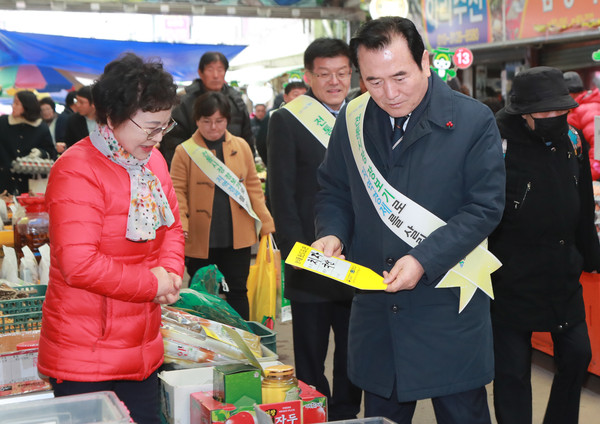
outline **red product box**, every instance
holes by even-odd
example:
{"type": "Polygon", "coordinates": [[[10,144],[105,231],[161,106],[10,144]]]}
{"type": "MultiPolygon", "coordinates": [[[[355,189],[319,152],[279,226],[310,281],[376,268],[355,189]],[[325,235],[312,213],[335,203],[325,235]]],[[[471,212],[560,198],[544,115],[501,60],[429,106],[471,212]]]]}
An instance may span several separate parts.
{"type": "Polygon", "coordinates": [[[268,404],[259,405],[259,408],[268,414],[272,419],[274,424],[302,424],[302,408],[301,401],[297,400],[293,401],[290,401],[268,404]]]}
{"type": "MultiPolygon", "coordinates": [[[[230,424],[256,424],[256,420],[255,413],[252,405],[237,406],[233,404],[222,403],[214,399],[212,391],[194,393],[191,395],[190,410],[190,424],[215,424],[219,423],[230,424]]],[[[285,402],[259,405],[259,408],[267,413],[272,419],[275,424],[301,424],[302,408],[300,400],[285,402]]]]}
{"type": "Polygon", "coordinates": [[[302,413],[303,418],[302,420],[302,424],[308,424],[323,423],[328,421],[327,408],[327,398],[313,387],[308,385],[301,381],[298,381],[303,412],[302,413]]]}
{"type": "MultiPolygon", "coordinates": [[[[327,397],[299,380],[300,396],[301,400],[259,405],[259,408],[271,416],[274,424],[314,424],[327,422],[327,397]]],[[[213,391],[191,393],[190,412],[190,424],[256,424],[255,414],[252,406],[248,405],[239,406],[223,403],[213,399],[213,391]]]]}
{"type": "MultiPolygon", "coordinates": [[[[224,423],[231,416],[236,413],[236,406],[232,404],[225,404],[214,399],[212,390],[203,392],[192,393],[190,396],[190,424],[203,424],[224,423]]],[[[246,424],[253,424],[253,420],[246,422],[246,424]]]]}

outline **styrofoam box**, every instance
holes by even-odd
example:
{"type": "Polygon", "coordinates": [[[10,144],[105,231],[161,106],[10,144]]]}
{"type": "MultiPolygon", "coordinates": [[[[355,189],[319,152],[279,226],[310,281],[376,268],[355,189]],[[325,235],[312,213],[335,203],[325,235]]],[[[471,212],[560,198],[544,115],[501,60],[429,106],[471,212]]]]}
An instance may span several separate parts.
{"type": "Polygon", "coordinates": [[[108,424],[123,424],[130,423],[131,419],[126,408],[113,392],[104,391],[91,393],[81,394],[49,399],[35,400],[10,404],[2,406],[2,412],[0,416],[0,424],[23,424],[38,423],[73,424],[101,423],[108,424]]]}
{"type": "MultiPolygon", "coordinates": [[[[161,381],[161,411],[169,424],[190,424],[190,394],[198,392],[212,390],[213,367],[203,367],[180,370],[168,371],[164,371],[159,374],[161,381]]],[[[281,365],[280,361],[272,361],[268,362],[260,362],[263,368],[275,365],[281,365]]]]}

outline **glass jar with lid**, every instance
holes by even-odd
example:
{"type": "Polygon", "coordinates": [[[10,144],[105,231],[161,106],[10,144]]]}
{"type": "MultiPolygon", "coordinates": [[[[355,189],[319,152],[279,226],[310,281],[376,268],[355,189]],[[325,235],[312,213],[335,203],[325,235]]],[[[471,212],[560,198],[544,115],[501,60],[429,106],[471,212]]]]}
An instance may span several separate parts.
{"type": "Polygon", "coordinates": [[[294,374],[294,367],[287,365],[275,365],[264,369],[265,377],[262,382],[262,403],[266,404],[282,402],[300,399],[299,393],[298,382],[294,374]]]}
{"type": "Polygon", "coordinates": [[[25,208],[26,214],[18,219],[15,225],[14,232],[14,245],[18,258],[24,257],[21,249],[24,245],[29,246],[39,263],[40,258],[39,247],[49,242],[49,218],[45,208],[45,199],[43,195],[32,196],[25,194],[17,197],[18,202],[25,208]]]}

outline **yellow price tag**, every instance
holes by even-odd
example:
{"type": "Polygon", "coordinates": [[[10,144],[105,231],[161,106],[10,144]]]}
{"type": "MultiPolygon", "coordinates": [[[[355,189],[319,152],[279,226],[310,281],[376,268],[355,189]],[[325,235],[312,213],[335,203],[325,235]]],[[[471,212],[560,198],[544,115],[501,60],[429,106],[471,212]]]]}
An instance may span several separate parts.
{"type": "Polygon", "coordinates": [[[285,262],[290,265],[310,271],[331,278],[340,282],[362,290],[385,290],[387,285],[383,283],[383,276],[366,267],[338,258],[325,256],[324,253],[302,243],[296,242],[285,262]]]}

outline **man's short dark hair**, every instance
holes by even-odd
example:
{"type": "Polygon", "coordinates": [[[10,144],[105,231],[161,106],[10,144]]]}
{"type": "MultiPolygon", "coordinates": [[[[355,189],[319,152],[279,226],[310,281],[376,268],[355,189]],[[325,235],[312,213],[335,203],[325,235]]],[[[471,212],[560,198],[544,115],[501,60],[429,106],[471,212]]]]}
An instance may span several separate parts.
{"type": "Polygon", "coordinates": [[[421,63],[425,47],[421,36],[412,21],[408,19],[400,17],[385,17],[367,22],[361,26],[350,42],[351,58],[353,64],[360,72],[358,61],[358,48],[361,46],[368,50],[380,50],[390,45],[394,36],[401,36],[406,40],[410,51],[415,62],[420,69],[422,69],[421,63]]]}
{"type": "Polygon", "coordinates": [[[318,58],[332,58],[340,56],[344,56],[350,58],[350,50],[348,44],[342,40],[331,38],[318,38],[309,45],[305,51],[304,56],[304,68],[310,71],[314,69],[314,60],[318,58]]]}
{"type": "Polygon", "coordinates": [[[44,104],[46,104],[48,105],[55,111],[56,104],[55,103],[51,97],[47,96],[45,97],[44,97],[39,100],[40,106],[44,104]]]}
{"type": "Polygon", "coordinates": [[[198,68],[202,73],[205,67],[212,63],[218,62],[222,63],[226,71],[228,70],[229,64],[228,60],[223,53],[214,51],[210,51],[212,52],[207,52],[203,54],[199,62],[198,68]]]}
{"type": "Polygon", "coordinates": [[[71,91],[66,95],[65,102],[65,103],[67,107],[71,107],[75,102],[76,97],[77,93],[76,91],[71,91]]]}
{"type": "Polygon", "coordinates": [[[297,89],[302,89],[306,90],[308,89],[306,85],[303,81],[292,81],[287,84],[284,89],[284,92],[287,96],[292,90],[297,89]]]}
{"type": "Polygon", "coordinates": [[[219,92],[212,91],[208,91],[197,98],[194,102],[193,113],[194,122],[203,117],[210,117],[218,111],[222,116],[226,118],[228,123],[231,121],[231,106],[226,96],[219,92]]]}
{"type": "Polygon", "coordinates": [[[93,104],[92,90],[91,86],[84,86],[77,90],[76,96],[82,97],[87,99],[90,103],[91,104],[93,104]]]}

